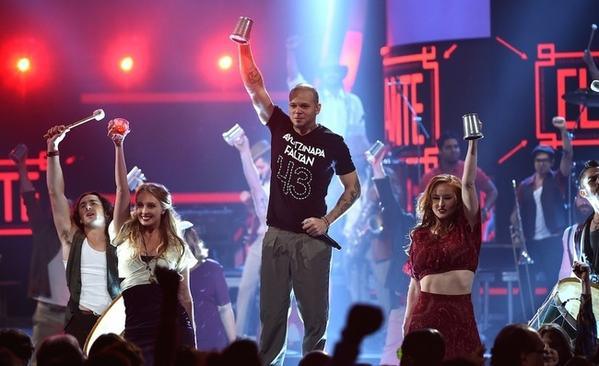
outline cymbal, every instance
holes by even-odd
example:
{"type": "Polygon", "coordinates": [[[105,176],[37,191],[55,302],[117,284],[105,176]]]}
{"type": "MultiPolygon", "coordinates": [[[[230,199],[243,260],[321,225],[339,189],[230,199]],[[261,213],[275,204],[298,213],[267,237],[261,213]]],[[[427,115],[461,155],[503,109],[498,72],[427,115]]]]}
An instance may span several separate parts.
{"type": "Polygon", "coordinates": [[[579,89],[565,93],[562,97],[565,101],[572,104],[590,107],[599,107],[599,93],[592,92],[587,89],[579,89]]]}

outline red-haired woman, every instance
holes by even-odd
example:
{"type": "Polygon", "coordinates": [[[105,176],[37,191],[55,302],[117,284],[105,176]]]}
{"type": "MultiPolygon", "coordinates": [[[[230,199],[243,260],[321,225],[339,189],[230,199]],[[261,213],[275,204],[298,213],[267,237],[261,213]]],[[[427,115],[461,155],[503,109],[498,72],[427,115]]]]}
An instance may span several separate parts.
{"type": "Polygon", "coordinates": [[[419,222],[410,234],[411,242],[408,252],[412,276],[409,288],[403,329],[405,334],[417,329],[432,328],[439,330],[443,334],[446,344],[445,360],[460,356],[469,356],[480,350],[481,344],[474,316],[471,299],[471,291],[474,275],[477,268],[481,241],[481,219],[475,183],[477,163],[477,140],[470,140],[462,180],[452,175],[438,175],[431,180],[419,200],[417,208],[419,222]]]}

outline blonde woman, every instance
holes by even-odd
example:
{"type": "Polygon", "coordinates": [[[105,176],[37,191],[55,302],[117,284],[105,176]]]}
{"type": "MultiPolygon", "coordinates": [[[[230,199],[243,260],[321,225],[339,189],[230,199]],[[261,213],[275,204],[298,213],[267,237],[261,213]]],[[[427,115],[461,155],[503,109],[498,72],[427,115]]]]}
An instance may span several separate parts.
{"type": "Polygon", "coordinates": [[[178,346],[186,345],[195,347],[195,336],[192,300],[189,283],[189,271],[197,262],[191,251],[177,231],[177,215],[173,208],[170,192],[163,185],[155,183],[144,183],[137,188],[135,195],[135,206],[131,218],[120,227],[112,227],[111,234],[118,233],[111,243],[117,248],[119,278],[123,278],[121,285],[126,311],[125,338],[141,348],[145,359],[145,365],[153,365],[154,357],[154,350],[160,318],[160,308],[162,300],[162,292],[156,280],[154,272],[157,266],[165,267],[180,273],[182,283],[179,287],[177,313],[177,336],[178,346]]]}

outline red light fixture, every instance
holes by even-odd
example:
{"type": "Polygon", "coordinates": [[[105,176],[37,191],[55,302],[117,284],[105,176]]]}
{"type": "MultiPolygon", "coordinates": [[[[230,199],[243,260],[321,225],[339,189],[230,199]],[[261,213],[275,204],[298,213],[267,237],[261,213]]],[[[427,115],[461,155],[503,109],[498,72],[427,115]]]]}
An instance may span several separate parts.
{"type": "Polygon", "coordinates": [[[17,60],[16,64],[16,68],[19,72],[24,73],[28,73],[31,69],[31,61],[29,57],[21,57],[17,60]]]}

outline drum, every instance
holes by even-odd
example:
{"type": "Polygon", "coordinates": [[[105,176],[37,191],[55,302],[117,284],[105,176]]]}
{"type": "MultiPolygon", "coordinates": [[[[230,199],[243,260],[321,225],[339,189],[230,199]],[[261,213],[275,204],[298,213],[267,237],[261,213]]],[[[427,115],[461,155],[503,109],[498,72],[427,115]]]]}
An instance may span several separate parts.
{"type": "Polygon", "coordinates": [[[125,323],[126,317],[124,300],[120,294],[118,297],[114,299],[96,322],[86,340],[83,350],[85,355],[87,355],[91,347],[97,338],[102,334],[113,333],[120,335],[125,331],[125,323]]]}
{"type": "MultiPolygon", "coordinates": [[[[564,278],[558,282],[539,310],[527,324],[537,330],[544,324],[551,323],[559,325],[565,330],[573,341],[577,334],[577,327],[576,320],[580,307],[581,281],[577,278],[564,278]]],[[[593,307],[593,312],[597,320],[599,320],[599,286],[592,283],[591,290],[591,295],[593,307]]],[[[599,321],[597,325],[599,329],[599,321]]]]}

